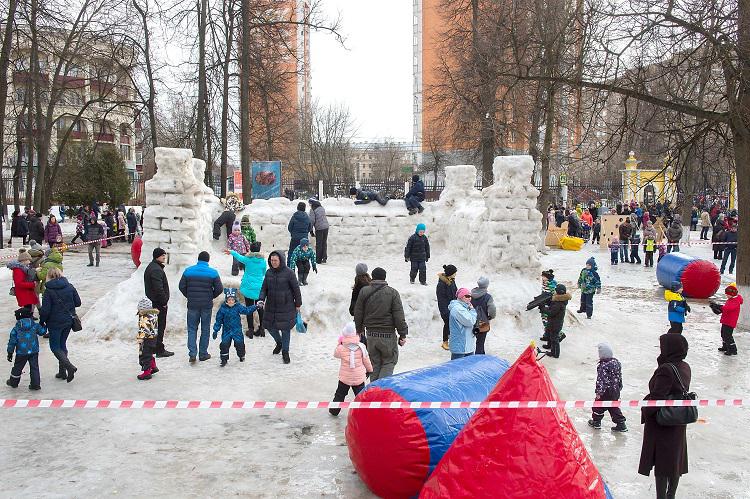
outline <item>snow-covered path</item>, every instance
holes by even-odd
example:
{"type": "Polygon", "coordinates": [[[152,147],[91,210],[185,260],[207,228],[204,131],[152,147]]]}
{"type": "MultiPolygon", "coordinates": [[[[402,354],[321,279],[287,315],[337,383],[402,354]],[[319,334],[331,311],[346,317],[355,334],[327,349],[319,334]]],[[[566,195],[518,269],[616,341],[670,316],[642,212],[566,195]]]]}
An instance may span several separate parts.
{"type": "MultiPolygon", "coordinates": [[[[0,442],[0,467],[4,472],[2,496],[63,497],[148,495],[178,497],[233,495],[260,497],[319,496],[372,497],[351,468],[344,438],[345,414],[336,419],[321,410],[245,411],[223,410],[168,411],[84,410],[17,410],[0,411],[6,430],[0,442]]],[[[0,384],[0,398],[178,399],[247,400],[330,400],[336,386],[338,364],[331,356],[339,332],[324,325],[344,323],[355,261],[323,265],[302,295],[311,316],[311,333],[292,337],[292,365],[282,366],[280,357],[271,355],[271,338],[249,340],[247,361],[241,365],[233,356],[225,369],[218,368],[218,343],[211,343],[212,360],[194,365],[187,364],[182,318],[171,318],[167,344],[177,355],[160,361],[161,372],[151,381],[139,383],[135,342],[93,340],[77,332],[70,343],[70,358],[80,369],[73,384],[54,380],[53,359],[45,343],[41,352],[42,392],[28,392],[26,376],[16,391],[0,384]]],[[[623,365],[623,399],[642,399],[658,353],[658,336],[667,330],[666,308],[652,270],[634,265],[609,266],[609,254],[585,248],[580,253],[553,251],[542,259],[545,268],[554,268],[560,281],[571,285],[589,255],[597,255],[605,291],[596,297],[594,318],[590,321],[570,313],[560,359],[543,359],[563,399],[592,399],[598,342],[608,340],[623,365]]],[[[750,498],[744,483],[750,480],[746,408],[703,409],[699,413],[705,421],[688,428],[690,471],[680,482],[680,497],[750,498]]],[[[750,370],[746,361],[750,346],[746,332],[736,334],[740,355],[728,358],[715,352],[719,338],[718,321],[704,302],[691,301],[693,311],[684,330],[691,346],[687,360],[693,369],[693,389],[702,398],[747,398],[750,370]]],[[[588,411],[569,411],[593,458],[617,498],[636,498],[653,496],[653,480],[636,474],[642,435],[637,411],[625,410],[631,432],[621,435],[587,428],[588,411]]],[[[403,293],[411,328],[409,342],[401,352],[397,372],[445,361],[449,355],[439,348],[441,324],[432,304],[438,263],[449,263],[434,257],[428,266],[429,286],[409,285],[403,260],[383,262],[389,271],[389,282],[403,293]]],[[[82,294],[84,309],[133,270],[128,256],[118,249],[116,254],[105,252],[101,269],[88,269],[84,253],[66,255],[65,273],[82,294]]],[[[487,351],[512,361],[540,332],[537,312],[518,312],[499,321],[488,338],[487,351]]],[[[518,310],[519,297],[510,297],[514,286],[524,286],[495,275],[489,289],[499,303],[508,297],[518,310]]],[[[0,292],[0,330],[7,331],[13,326],[14,298],[0,292]]],[[[459,284],[470,287],[480,272],[459,267],[459,284]]],[[[710,256],[710,248],[702,245],[685,251],[700,256],[710,256]]],[[[9,272],[1,270],[0,282],[9,286],[9,272]]],[[[576,310],[578,293],[568,309],[576,310]]]]}

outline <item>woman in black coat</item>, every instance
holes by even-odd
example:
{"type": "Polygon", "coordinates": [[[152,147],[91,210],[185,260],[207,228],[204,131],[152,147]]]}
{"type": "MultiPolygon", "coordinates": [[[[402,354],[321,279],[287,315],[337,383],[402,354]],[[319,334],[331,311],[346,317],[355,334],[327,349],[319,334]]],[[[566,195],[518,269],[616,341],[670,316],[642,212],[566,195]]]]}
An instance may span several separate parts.
{"type": "Polygon", "coordinates": [[[22,243],[24,246],[27,242],[27,237],[29,232],[28,225],[25,215],[19,214],[19,210],[15,210],[12,215],[11,229],[11,233],[8,241],[8,245],[11,246],[12,242],[12,238],[17,237],[22,238],[22,243]]]}
{"type": "MultiPolygon", "coordinates": [[[[657,423],[656,416],[659,408],[645,406],[642,410],[642,423],[644,427],[643,441],[638,472],[648,477],[653,467],[656,482],[657,498],[674,498],[680,475],[688,473],[688,459],[686,435],[686,425],[672,426],[662,426],[657,423]]],[[[644,400],[658,400],[669,399],[672,395],[682,395],[682,388],[671,366],[676,367],[685,389],[688,390],[691,382],[691,368],[684,360],[688,351],[688,342],[682,334],[668,333],[660,336],[660,347],[661,353],[657,359],[658,366],[649,382],[649,393],[644,400]]]]}
{"type": "Polygon", "coordinates": [[[47,272],[45,290],[40,311],[40,325],[46,327],[49,333],[49,342],[51,351],[58,361],[59,372],[54,376],[59,379],[66,379],[68,383],[74,379],[74,375],[77,369],[68,358],[68,351],[66,343],[73,324],[73,317],[76,313],[76,308],[81,306],[81,301],[78,293],[74,286],[68,282],[59,269],[53,268],[47,272]]]}
{"type": "Polygon", "coordinates": [[[450,333],[449,324],[449,313],[448,306],[451,301],[455,299],[458,290],[455,281],[457,270],[455,266],[449,264],[443,266],[444,272],[438,274],[438,282],[436,288],[436,294],[440,316],[444,323],[442,337],[442,348],[449,351],[448,342],[450,333]]]}
{"type": "Polygon", "coordinates": [[[265,275],[258,300],[264,303],[263,326],[276,341],[276,346],[272,354],[282,353],[284,364],[290,364],[289,354],[291,329],[295,327],[296,317],[302,303],[298,280],[294,272],[286,266],[283,251],[272,251],[268,258],[269,267],[265,275]]]}

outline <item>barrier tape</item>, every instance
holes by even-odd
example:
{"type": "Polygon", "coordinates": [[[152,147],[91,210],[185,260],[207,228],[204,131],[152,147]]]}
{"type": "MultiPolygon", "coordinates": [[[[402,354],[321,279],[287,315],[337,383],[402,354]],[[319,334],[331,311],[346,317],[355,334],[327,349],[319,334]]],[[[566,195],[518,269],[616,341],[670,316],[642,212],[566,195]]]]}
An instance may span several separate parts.
{"type": "Polygon", "coordinates": [[[299,401],[216,401],[194,400],[96,400],[52,399],[0,399],[0,408],[45,408],[56,409],[63,408],[86,409],[328,409],[332,408],[347,409],[438,409],[480,408],[497,409],[541,409],[608,408],[612,407],[631,408],[680,406],[713,407],[739,407],[748,405],[750,400],[736,399],[661,400],[597,401],[599,400],[580,401],[444,401],[422,402],[379,402],[375,401],[363,402],[299,401]]]}
{"type": "MultiPolygon", "coordinates": [[[[107,237],[95,240],[72,244],[60,243],[64,245],[64,251],[67,251],[71,248],[88,245],[88,244],[110,240],[117,239],[124,239],[131,235],[138,235],[139,233],[137,230],[136,232],[130,233],[126,232],[125,234],[112,236],[113,237],[107,237]]],[[[9,260],[15,260],[18,256],[17,252],[12,254],[0,257],[0,261],[9,260]]],[[[47,243],[40,245],[43,248],[51,248],[47,243]]],[[[23,245],[17,248],[26,248],[29,249],[28,245],[23,245]]],[[[3,249],[11,249],[15,250],[16,248],[12,248],[8,247],[3,249]]]]}

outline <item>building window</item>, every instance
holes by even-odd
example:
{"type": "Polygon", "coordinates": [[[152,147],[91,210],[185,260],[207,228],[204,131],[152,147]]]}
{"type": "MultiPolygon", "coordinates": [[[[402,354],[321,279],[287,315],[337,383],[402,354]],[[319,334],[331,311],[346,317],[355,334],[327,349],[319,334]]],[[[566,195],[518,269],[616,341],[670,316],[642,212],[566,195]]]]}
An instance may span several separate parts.
{"type": "Polygon", "coordinates": [[[129,161],[130,159],[130,145],[120,144],[120,149],[121,155],[124,160],[129,161]]]}
{"type": "Polygon", "coordinates": [[[18,87],[20,88],[16,88],[15,93],[16,102],[21,103],[23,103],[25,99],[26,93],[25,88],[23,87],[18,87]]]}
{"type": "Polygon", "coordinates": [[[143,151],[141,150],[136,150],[135,157],[135,161],[136,165],[142,165],[143,163],[143,151]]]}

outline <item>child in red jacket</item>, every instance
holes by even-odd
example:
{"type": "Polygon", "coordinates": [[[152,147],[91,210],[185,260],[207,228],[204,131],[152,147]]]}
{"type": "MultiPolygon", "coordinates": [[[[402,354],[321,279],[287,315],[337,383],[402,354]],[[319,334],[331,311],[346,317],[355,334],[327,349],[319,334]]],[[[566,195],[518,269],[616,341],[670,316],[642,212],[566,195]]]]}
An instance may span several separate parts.
{"type": "Polygon", "coordinates": [[[721,330],[722,346],[718,350],[729,356],[733,355],[737,355],[737,348],[733,336],[733,331],[737,324],[741,307],[743,300],[742,296],[738,294],[738,289],[735,283],[731,283],[725,290],[725,294],[729,297],[723,306],[714,302],[710,303],[711,309],[717,314],[721,314],[721,330]]]}

